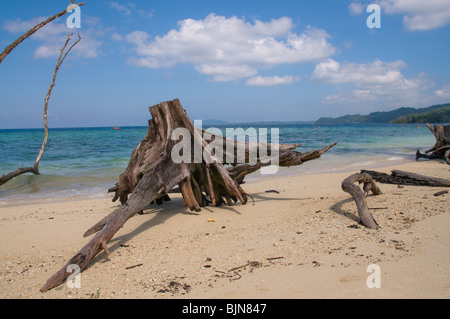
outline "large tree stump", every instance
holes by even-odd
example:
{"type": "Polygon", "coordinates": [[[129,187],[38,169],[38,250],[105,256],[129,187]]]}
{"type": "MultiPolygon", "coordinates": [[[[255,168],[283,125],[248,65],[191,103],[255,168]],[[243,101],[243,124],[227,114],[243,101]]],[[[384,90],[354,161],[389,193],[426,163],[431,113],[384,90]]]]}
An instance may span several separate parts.
{"type": "Polygon", "coordinates": [[[273,163],[267,159],[276,154],[279,166],[294,166],[319,157],[337,143],[335,143],[322,149],[301,153],[294,150],[299,144],[266,144],[247,142],[230,141],[221,136],[215,136],[215,139],[223,139],[222,152],[210,145],[201,133],[206,133],[196,129],[177,99],[150,107],[152,118],[149,122],[149,128],[145,137],[133,152],[128,166],[121,176],[116,186],[109,191],[115,192],[114,201],[120,199],[122,206],[90,228],[83,236],[96,235],[54,275],[46,283],[41,289],[43,293],[63,283],[71,275],[67,271],[68,267],[75,263],[82,270],[103,249],[108,255],[107,244],[128,219],[144,209],[151,201],[167,198],[167,193],[178,185],[184,199],[185,206],[194,211],[200,211],[202,207],[210,203],[214,206],[225,204],[232,205],[238,201],[245,205],[248,197],[239,182],[248,174],[273,163]],[[173,157],[175,149],[175,156],[181,142],[191,150],[185,158],[185,162],[175,162],[173,157]],[[245,148],[244,164],[239,161],[237,150],[245,148]],[[272,150],[270,155],[260,153],[263,148],[272,150]],[[257,154],[253,164],[251,154],[256,148],[257,154]],[[200,150],[202,155],[199,159],[194,150],[200,150]],[[218,153],[223,153],[220,159],[218,153]],[[232,166],[226,168],[226,163],[232,166]],[[233,147],[224,147],[228,144],[233,147]]]}

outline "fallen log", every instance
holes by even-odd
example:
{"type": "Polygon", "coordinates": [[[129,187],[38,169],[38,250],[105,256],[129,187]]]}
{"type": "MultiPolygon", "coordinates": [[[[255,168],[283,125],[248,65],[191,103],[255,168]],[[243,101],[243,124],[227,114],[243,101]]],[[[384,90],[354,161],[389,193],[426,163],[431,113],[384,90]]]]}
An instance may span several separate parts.
{"type": "Polygon", "coordinates": [[[374,182],[372,178],[369,174],[361,173],[362,174],[357,173],[350,176],[343,180],[341,187],[343,191],[348,193],[352,196],[355,201],[360,219],[362,224],[367,227],[371,229],[378,229],[378,225],[370,212],[365,199],[365,195],[371,192],[375,195],[381,194],[381,192],[374,182]],[[363,189],[364,193],[358,186],[354,185],[355,182],[364,183],[363,189]]]}
{"type": "Polygon", "coordinates": [[[290,166],[299,165],[306,161],[316,159],[336,144],[335,143],[322,149],[301,153],[294,150],[298,145],[243,142],[231,141],[223,137],[215,136],[214,142],[224,141],[224,146],[214,147],[207,142],[193,124],[182,107],[178,99],[168,102],[164,102],[149,108],[152,118],[149,122],[149,128],[145,137],[132,153],[129,164],[116,186],[109,190],[115,192],[114,201],[120,199],[122,206],[90,228],[84,235],[85,237],[96,234],[86,245],[46,282],[40,291],[45,292],[62,284],[71,273],[67,272],[68,267],[76,263],[82,271],[94,257],[103,250],[109,255],[107,244],[126,221],[141,211],[151,202],[165,197],[177,185],[184,199],[184,205],[197,212],[210,203],[214,206],[225,204],[232,205],[238,201],[242,204],[246,204],[248,196],[238,183],[248,174],[272,164],[275,158],[278,166],[290,166]],[[238,151],[244,147],[244,164],[239,160],[238,151]],[[201,155],[199,159],[195,150],[200,150],[201,155]],[[252,158],[252,153],[256,148],[256,157],[252,158]],[[262,152],[270,149],[270,154],[262,152]],[[225,168],[226,163],[232,166],[225,168]]]}
{"type": "Polygon", "coordinates": [[[391,175],[369,170],[361,170],[361,173],[365,173],[370,175],[375,181],[382,183],[402,185],[420,186],[439,187],[450,187],[450,180],[434,177],[427,176],[409,172],[398,170],[392,170],[391,175]]]}

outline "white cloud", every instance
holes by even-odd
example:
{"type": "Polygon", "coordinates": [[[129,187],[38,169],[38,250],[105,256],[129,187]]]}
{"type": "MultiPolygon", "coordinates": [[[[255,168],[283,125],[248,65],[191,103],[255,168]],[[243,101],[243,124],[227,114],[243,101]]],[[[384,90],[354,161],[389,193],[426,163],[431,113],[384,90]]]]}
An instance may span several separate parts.
{"type": "MultiPolygon", "coordinates": [[[[100,52],[99,49],[102,44],[103,43],[97,39],[100,31],[97,27],[98,21],[95,19],[90,19],[88,16],[83,21],[87,28],[78,29],[75,31],[72,29],[68,28],[65,22],[59,22],[54,21],[48,24],[43,28],[37,31],[31,38],[32,39],[40,42],[40,43],[34,52],[34,58],[41,58],[58,57],[60,50],[67,38],[67,34],[74,33],[73,39],[77,39],[76,33],[79,33],[82,39],[73,49],[71,53],[78,57],[93,58],[97,58],[100,52]]],[[[34,27],[36,23],[35,19],[24,21],[20,19],[16,19],[14,20],[6,20],[3,25],[3,29],[14,34],[21,34],[34,27]]],[[[41,19],[46,19],[45,17],[41,19]]]]}
{"type": "Polygon", "coordinates": [[[438,97],[445,98],[450,98],[450,87],[449,85],[445,85],[441,88],[443,89],[436,90],[435,93],[438,97]]]}
{"type": "Polygon", "coordinates": [[[116,1],[111,1],[113,2],[109,2],[109,4],[110,8],[117,11],[122,14],[126,16],[130,16],[134,13],[136,13],[142,18],[153,18],[153,11],[148,12],[141,9],[138,9],[135,3],[130,3],[120,4],[116,1]]]}
{"type": "Polygon", "coordinates": [[[115,41],[121,41],[123,40],[123,36],[116,32],[113,32],[111,35],[111,39],[115,41]]]}
{"type": "Polygon", "coordinates": [[[366,64],[360,64],[348,62],[342,63],[342,64],[332,59],[328,58],[326,62],[323,62],[317,65],[312,76],[312,80],[321,82],[338,84],[342,83],[377,84],[393,83],[403,78],[403,76],[399,69],[407,66],[402,60],[390,63],[383,62],[379,60],[366,64]]]}
{"type": "Polygon", "coordinates": [[[424,73],[408,79],[401,73],[400,69],[407,67],[406,63],[400,60],[393,62],[383,62],[379,60],[365,64],[360,64],[349,62],[340,63],[329,58],[328,60],[317,65],[311,79],[313,81],[323,83],[338,84],[340,85],[347,84],[354,87],[348,92],[342,90],[338,93],[327,97],[326,101],[339,101],[356,102],[382,100],[382,101],[397,102],[410,100],[421,97],[422,91],[430,88],[433,84],[424,73]]]}
{"type": "Polygon", "coordinates": [[[450,24],[450,1],[446,0],[429,0],[425,1],[421,0],[379,0],[378,3],[381,6],[385,13],[392,14],[399,14],[403,15],[403,23],[406,28],[411,31],[422,30],[430,30],[445,26],[450,24]]]}
{"type": "Polygon", "coordinates": [[[140,66],[156,68],[172,67],[179,63],[192,64],[199,73],[212,76],[214,81],[229,81],[254,76],[258,73],[259,69],[272,67],[280,64],[289,63],[293,64],[298,63],[315,61],[334,54],[336,50],[328,41],[329,35],[323,30],[309,27],[300,35],[292,32],[294,25],[291,19],[286,17],[275,19],[269,22],[255,21],[251,23],[236,17],[228,18],[211,14],[202,20],[186,19],[178,22],[179,27],[162,36],[156,36],[153,40],[148,33],[143,31],[136,31],[127,35],[127,41],[135,45],[137,57],[130,59],[130,63],[140,66]]]}
{"type": "Polygon", "coordinates": [[[297,82],[301,80],[301,78],[297,76],[286,76],[282,77],[276,76],[256,76],[258,77],[254,77],[247,80],[246,84],[250,86],[271,86],[283,84],[289,84],[297,82]]]}
{"type": "Polygon", "coordinates": [[[216,63],[210,64],[200,64],[195,67],[197,71],[201,74],[209,75],[213,75],[213,81],[220,82],[225,82],[234,80],[238,78],[244,78],[256,75],[258,73],[257,69],[247,65],[231,65],[216,63]]]}
{"type": "Polygon", "coordinates": [[[131,9],[125,5],[122,5],[115,1],[113,1],[109,3],[110,7],[115,10],[125,15],[130,15],[131,13],[131,9]]]}
{"type": "Polygon", "coordinates": [[[363,11],[363,7],[361,3],[357,2],[352,2],[349,6],[350,13],[353,15],[361,15],[363,11]]]}

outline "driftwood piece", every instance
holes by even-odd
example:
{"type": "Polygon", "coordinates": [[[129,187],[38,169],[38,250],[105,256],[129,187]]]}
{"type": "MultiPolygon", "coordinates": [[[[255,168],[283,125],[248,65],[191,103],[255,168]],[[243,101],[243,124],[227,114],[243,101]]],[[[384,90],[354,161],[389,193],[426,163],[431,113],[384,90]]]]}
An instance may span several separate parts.
{"type": "Polygon", "coordinates": [[[425,154],[423,154],[417,149],[416,156],[416,161],[420,158],[435,159],[444,159],[450,166],[450,125],[437,125],[431,126],[428,122],[426,125],[431,132],[434,136],[436,141],[433,147],[425,151],[425,154]]]}
{"type": "Polygon", "coordinates": [[[17,169],[5,175],[3,174],[1,178],[0,176],[0,186],[6,183],[16,177],[20,175],[28,173],[32,173],[36,175],[40,175],[40,174],[39,170],[34,167],[25,167],[25,168],[22,166],[17,169]]]}
{"type": "Polygon", "coordinates": [[[439,187],[450,187],[450,180],[434,177],[427,176],[409,172],[398,170],[392,170],[391,175],[374,171],[366,170],[361,170],[361,173],[366,173],[370,175],[376,181],[382,183],[402,185],[420,186],[439,187]]]}
{"type": "Polygon", "coordinates": [[[437,197],[440,196],[441,196],[448,193],[448,190],[442,190],[444,191],[440,191],[433,194],[433,196],[437,197]]]}
{"type": "Polygon", "coordinates": [[[365,194],[367,194],[371,191],[375,195],[381,194],[381,192],[374,182],[372,178],[369,174],[360,173],[356,173],[344,179],[341,185],[343,191],[348,193],[352,196],[355,201],[360,219],[362,224],[367,227],[371,229],[378,229],[378,225],[370,212],[365,199],[365,194]],[[363,189],[364,193],[358,186],[354,185],[355,182],[364,183],[363,189]]]}
{"type": "MultiPolygon", "coordinates": [[[[86,237],[97,233],[91,240],[54,275],[50,278],[40,290],[44,292],[58,286],[64,282],[70,274],[66,271],[70,265],[77,264],[82,271],[92,259],[103,250],[108,253],[107,244],[128,219],[140,212],[151,202],[164,197],[177,185],[183,196],[185,205],[191,210],[200,211],[201,207],[211,203],[216,207],[225,203],[231,205],[238,201],[245,205],[248,196],[237,181],[253,171],[270,164],[259,153],[255,163],[239,163],[236,157],[228,157],[228,164],[234,165],[227,169],[210,146],[204,139],[187,116],[178,99],[161,103],[149,108],[152,118],[149,122],[149,129],[145,137],[132,153],[129,164],[125,171],[120,177],[118,184],[111,191],[115,192],[114,200],[120,199],[122,206],[93,226],[83,235],[86,237]],[[175,146],[187,136],[178,136],[173,140],[174,134],[179,127],[185,130],[190,134],[186,145],[191,145],[191,151],[199,147],[204,155],[200,162],[195,161],[195,152],[190,152],[188,162],[175,163],[171,155],[175,146]]],[[[306,161],[318,158],[335,144],[330,145],[320,150],[301,153],[294,150],[299,144],[289,145],[282,143],[279,147],[279,166],[299,165],[306,161]]],[[[251,148],[251,143],[226,140],[237,148],[239,143],[243,143],[247,150],[251,148]]],[[[275,149],[270,146],[269,150],[275,149]]]]}

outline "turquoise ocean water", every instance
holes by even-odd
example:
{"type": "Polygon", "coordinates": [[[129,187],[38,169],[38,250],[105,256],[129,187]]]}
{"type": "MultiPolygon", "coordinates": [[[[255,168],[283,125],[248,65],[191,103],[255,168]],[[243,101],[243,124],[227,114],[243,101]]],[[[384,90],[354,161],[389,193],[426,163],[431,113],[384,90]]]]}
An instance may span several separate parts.
{"type": "MultiPolygon", "coordinates": [[[[0,206],[10,205],[17,201],[24,202],[60,200],[76,196],[88,199],[105,196],[108,188],[115,185],[119,176],[126,168],[132,152],[146,134],[148,127],[123,127],[119,130],[108,128],[86,128],[50,129],[48,143],[39,166],[42,176],[22,175],[0,187],[0,206]]],[[[435,142],[434,137],[423,124],[324,125],[318,126],[312,124],[292,125],[285,125],[257,125],[251,126],[235,125],[244,129],[249,127],[260,128],[279,128],[281,143],[304,143],[296,150],[303,152],[324,147],[335,142],[339,143],[320,158],[296,167],[280,169],[278,175],[287,174],[291,175],[345,171],[357,172],[361,169],[371,168],[414,160],[416,149],[424,150],[432,147],[435,142]]],[[[24,167],[33,165],[42,143],[44,135],[43,129],[22,129],[20,130],[0,130],[0,174],[6,174],[18,168],[22,163],[24,167]]],[[[261,174],[257,172],[247,177],[248,182],[259,178],[261,174]]],[[[217,126],[224,131],[226,127],[217,126]]]]}

